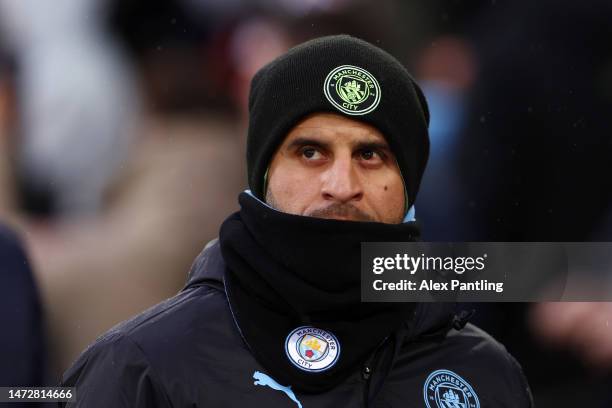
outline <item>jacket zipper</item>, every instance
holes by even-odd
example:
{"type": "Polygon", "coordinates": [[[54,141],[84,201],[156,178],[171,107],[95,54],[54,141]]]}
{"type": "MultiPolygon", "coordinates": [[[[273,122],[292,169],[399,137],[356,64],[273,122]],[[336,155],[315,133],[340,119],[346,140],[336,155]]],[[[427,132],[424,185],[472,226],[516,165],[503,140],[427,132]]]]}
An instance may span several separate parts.
{"type": "Polygon", "coordinates": [[[373,357],[372,355],[364,365],[362,369],[361,375],[363,380],[365,381],[364,385],[363,398],[363,406],[367,408],[369,405],[369,381],[371,377],[372,371],[371,364],[373,357]]]}
{"type": "Polygon", "coordinates": [[[369,403],[369,391],[370,379],[373,373],[373,368],[375,365],[375,359],[380,350],[384,345],[387,341],[389,337],[386,337],[376,348],[362,367],[361,374],[362,379],[365,381],[364,386],[364,407],[368,407],[369,403]]]}

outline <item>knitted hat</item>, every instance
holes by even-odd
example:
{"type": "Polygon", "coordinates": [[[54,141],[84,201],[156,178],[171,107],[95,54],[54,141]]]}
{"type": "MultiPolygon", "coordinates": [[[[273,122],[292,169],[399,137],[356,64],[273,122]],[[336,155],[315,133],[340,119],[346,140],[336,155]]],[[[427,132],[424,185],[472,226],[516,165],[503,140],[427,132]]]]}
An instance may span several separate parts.
{"type": "Polygon", "coordinates": [[[319,38],[304,43],[293,48],[258,71],[252,80],[249,101],[249,126],[247,144],[247,161],[249,186],[254,195],[263,200],[265,195],[264,180],[267,169],[275,152],[291,129],[306,115],[317,112],[334,112],[372,125],[382,132],[396,157],[408,197],[408,207],[414,203],[429,154],[429,140],[428,135],[429,113],[424,95],[406,69],[391,55],[367,42],[347,35],[338,35],[319,38]]]}

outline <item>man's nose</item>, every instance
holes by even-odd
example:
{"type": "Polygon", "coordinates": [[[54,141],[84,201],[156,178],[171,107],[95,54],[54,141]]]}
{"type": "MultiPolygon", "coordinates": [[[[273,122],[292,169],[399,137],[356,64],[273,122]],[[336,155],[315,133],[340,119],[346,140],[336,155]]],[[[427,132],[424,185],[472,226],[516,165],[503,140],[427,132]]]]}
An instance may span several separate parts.
{"type": "Polygon", "coordinates": [[[361,181],[355,164],[351,157],[341,157],[335,159],[331,166],[327,169],[323,175],[322,195],[324,199],[343,203],[360,200],[363,196],[363,190],[361,181]]]}

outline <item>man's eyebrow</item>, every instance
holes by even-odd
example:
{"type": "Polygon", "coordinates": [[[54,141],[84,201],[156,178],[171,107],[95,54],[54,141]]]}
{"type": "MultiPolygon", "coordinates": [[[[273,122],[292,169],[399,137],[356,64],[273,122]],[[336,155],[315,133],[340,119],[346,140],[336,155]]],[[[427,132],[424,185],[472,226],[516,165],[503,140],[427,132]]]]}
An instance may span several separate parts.
{"type": "Polygon", "coordinates": [[[292,149],[297,147],[308,146],[313,146],[325,149],[329,147],[329,144],[312,138],[304,137],[298,137],[293,140],[287,145],[287,149],[292,149]]]}
{"type": "Polygon", "coordinates": [[[382,150],[390,151],[390,147],[389,146],[386,142],[372,141],[364,141],[362,142],[358,142],[354,145],[359,149],[363,149],[382,150]]]}
{"type": "MultiPolygon", "coordinates": [[[[309,146],[318,147],[322,149],[330,149],[330,144],[326,142],[318,140],[314,138],[304,137],[297,137],[289,143],[285,148],[290,150],[305,146],[309,146]]],[[[353,149],[360,150],[370,149],[373,150],[382,150],[387,152],[391,152],[389,145],[383,141],[358,141],[352,144],[353,149]]]]}

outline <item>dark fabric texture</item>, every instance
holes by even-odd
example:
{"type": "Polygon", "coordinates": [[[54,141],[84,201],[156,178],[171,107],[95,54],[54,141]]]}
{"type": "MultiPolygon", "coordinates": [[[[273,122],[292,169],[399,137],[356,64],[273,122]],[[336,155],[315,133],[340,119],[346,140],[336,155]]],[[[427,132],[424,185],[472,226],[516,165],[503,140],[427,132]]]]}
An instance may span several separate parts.
{"type": "Polygon", "coordinates": [[[425,97],[416,83],[400,62],[386,52],[362,40],[345,35],[321,37],[301,44],[262,68],[252,79],[249,101],[249,126],[247,144],[247,162],[249,186],[254,195],[260,198],[264,197],[264,176],[274,153],[292,127],[306,115],[316,112],[333,112],[373,125],[383,133],[396,157],[408,195],[408,207],[414,204],[429,153],[429,139],[428,135],[429,113],[425,97]],[[371,112],[360,116],[350,116],[335,108],[326,98],[323,91],[325,79],[333,69],[345,65],[352,65],[366,70],[374,76],[380,85],[381,100],[377,108],[371,112]]]}
{"type": "Polygon", "coordinates": [[[346,378],[382,342],[410,318],[415,306],[410,303],[361,303],[360,264],[361,242],[416,241],[420,234],[415,222],[399,224],[329,220],[288,214],[274,210],[252,196],[242,192],[239,199],[241,210],[228,218],[221,227],[220,244],[226,264],[225,284],[232,311],[252,352],[274,377],[303,391],[319,392],[333,387],[346,378]],[[328,331],[337,336],[341,347],[340,358],[334,366],[322,372],[308,372],[295,367],[283,353],[285,340],[290,332],[300,326],[311,326],[328,331]]]}

